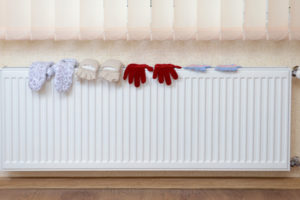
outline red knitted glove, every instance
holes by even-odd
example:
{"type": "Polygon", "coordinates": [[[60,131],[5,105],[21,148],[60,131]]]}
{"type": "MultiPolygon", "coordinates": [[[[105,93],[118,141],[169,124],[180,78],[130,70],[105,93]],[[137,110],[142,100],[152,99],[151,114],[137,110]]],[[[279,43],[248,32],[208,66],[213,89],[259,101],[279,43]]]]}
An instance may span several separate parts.
{"type": "Polygon", "coordinates": [[[123,79],[126,80],[128,76],[128,80],[129,84],[132,84],[134,79],[135,85],[135,87],[139,87],[140,86],[140,82],[144,84],[146,82],[146,78],[145,69],[146,69],[149,71],[153,71],[153,67],[149,66],[145,64],[129,64],[125,70],[124,74],[123,79]]]}
{"type": "Polygon", "coordinates": [[[154,69],[153,78],[154,79],[156,79],[158,77],[159,84],[160,82],[161,84],[165,81],[167,85],[171,85],[171,79],[170,74],[175,80],[178,79],[178,75],[176,71],[175,72],[175,68],[179,69],[182,68],[182,67],[171,64],[156,64],[154,69]]]}

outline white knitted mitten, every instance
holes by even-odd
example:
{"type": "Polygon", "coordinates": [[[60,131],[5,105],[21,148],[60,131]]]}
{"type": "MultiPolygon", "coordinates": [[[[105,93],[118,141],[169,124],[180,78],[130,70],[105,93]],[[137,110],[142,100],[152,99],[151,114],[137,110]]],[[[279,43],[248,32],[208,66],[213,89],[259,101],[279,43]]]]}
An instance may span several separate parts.
{"type": "Polygon", "coordinates": [[[65,92],[71,87],[73,78],[74,69],[77,65],[77,61],[74,59],[64,59],[62,60],[54,65],[53,64],[54,73],[55,71],[54,85],[57,91],[60,92],[65,92]]]}
{"type": "Polygon", "coordinates": [[[98,61],[91,59],[87,59],[80,62],[79,66],[76,71],[75,73],[77,77],[77,78],[82,79],[89,80],[93,80],[97,78],[97,75],[96,77],[99,68],[99,64],[98,61]]]}
{"type": "Polygon", "coordinates": [[[122,67],[125,66],[119,60],[115,60],[111,59],[112,60],[108,60],[101,65],[100,70],[99,77],[100,77],[108,81],[113,82],[118,82],[120,79],[122,67]]]}
{"type": "Polygon", "coordinates": [[[51,75],[47,73],[51,67],[54,63],[52,62],[35,62],[30,66],[29,73],[29,87],[34,91],[39,91],[42,87],[44,84],[46,80],[50,79],[51,75]]]}

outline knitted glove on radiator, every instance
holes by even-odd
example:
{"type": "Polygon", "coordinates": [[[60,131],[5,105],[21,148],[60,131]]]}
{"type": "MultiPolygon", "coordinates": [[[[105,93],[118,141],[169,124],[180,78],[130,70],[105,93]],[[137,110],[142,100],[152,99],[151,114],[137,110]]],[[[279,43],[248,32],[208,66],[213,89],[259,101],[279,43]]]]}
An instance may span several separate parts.
{"type": "Polygon", "coordinates": [[[153,79],[159,78],[158,79],[159,83],[164,83],[164,81],[165,81],[167,85],[171,85],[172,81],[171,80],[170,74],[176,81],[178,79],[178,75],[176,71],[175,72],[176,67],[178,69],[182,69],[180,68],[182,67],[171,64],[156,64],[154,70],[153,75],[153,79]]]}
{"type": "Polygon", "coordinates": [[[99,64],[98,61],[91,59],[87,59],[80,62],[79,66],[76,71],[75,73],[76,75],[79,79],[92,80],[96,79],[97,72],[99,68],[99,64]]]}
{"type": "Polygon", "coordinates": [[[120,79],[121,72],[122,68],[124,65],[119,60],[115,60],[111,59],[112,60],[108,60],[101,65],[101,67],[99,75],[101,78],[111,82],[118,82],[120,79]]]}
{"type": "Polygon", "coordinates": [[[125,81],[128,77],[128,80],[129,84],[132,84],[134,80],[135,84],[135,87],[139,87],[141,82],[142,83],[144,84],[146,82],[146,78],[145,69],[146,69],[149,71],[153,71],[153,67],[149,66],[145,64],[129,64],[125,70],[123,78],[125,81]]]}
{"type": "Polygon", "coordinates": [[[54,85],[57,91],[60,92],[65,92],[71,87],[73,78],[74,69],[77,65],[77,61],[74,59],[64,59],[62,60],[54,65],[53,64],[54,73],[55,71],[54,85]]]}
{"type": "Polygon", "coordinates": [[[52,74],[47,72],[51,71],[51,66],[55,63],[51,62],[35,62],[30,66],[29,73],[29,87],[34,91],[39,91],[42,87],[44,84],[46,80],[51,79],[49,78],[53,75],[52,74]]]}
{"type": "Polygon", "coordinates": [[[220,65],[216,66],[215,70],[217,71],[230,72],[235,72],[240,68],[242,67],[234,64],[231,65],[220,65]]]}
{"type": "Polygon", "coordinates": [[[200,72],[207,72],[205,71],[209,68],[211,68],[211,66],[205,65],[190,65],[186,67],[184,67],[184,69],[189,70],[200,72]]]}

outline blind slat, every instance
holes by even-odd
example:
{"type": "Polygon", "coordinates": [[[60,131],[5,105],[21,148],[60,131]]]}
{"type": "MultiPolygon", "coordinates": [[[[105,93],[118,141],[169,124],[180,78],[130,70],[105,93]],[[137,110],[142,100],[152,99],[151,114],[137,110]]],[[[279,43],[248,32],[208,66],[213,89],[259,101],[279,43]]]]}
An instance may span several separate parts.
{"type": "Polygon", "coordinates": [[[290,34],[292,39],[300,40],[300,1],[298,0],[293,0],[291,1],[290,10],[291,15],[290,18],[290,29],[291,33],[290,34]]]}
{"type": "Polygon", "coordinates": [[[174,11],[174,25],[175,39],[183,40],[190,39],[196,39],[197,25],[197,0],[188,0],[184,1],[180,0],[175,0],[174,11]]]}
{"type": "Polygon", "coordinates": [[[79,34],[80,30],[79,28],[80,22],[79,24],[80,14],[79,16],[80,10],[80,0],[55,0],[55,38],[60,40],[73,39],[79,39],[79,34]]]}
{"type": "Polygon", "coordinates": [[[152,0],[152,20],[151,25],[152,35],[152,39],[159,40],[172,39],[173,37],[173,32],[174,8],[174,4],[173,0],[152,0]]]}
{"type": "Polygon", "coordinates": [[[150,39],[150,35],[151,13],[150,0],[128,0],[128,39],[138,40],[145,39],[150,39]]]}
{"type": "Polygon", "coordinates": [[[267,1],[261,0],[245,0],[245,12],[244,27],[244,31],[245,39],[254,40],[266,39],[266,19],[267,1]]]}
{"type": "Polygon", "coordinates": [[[242,39],[243,27],[244,4],[243,1],[239,0],[223,0],[221,6],[221,39],[224,40],[233,40],[242,39]]]}
{"type": "Polygon", "coordinates": [[[198,0],[198,36],[197,36],[199,40],[214,40],[219,39],[220,35],[221,25],[221,0],[209,0],[211,1],[203,0],[198,0]]]}
{"type": "Polygon", "coordinates": [[[10,0],[6,2],[6,39],[10,40],[31,39],[31,1],[29,0],[10,0]]]}
{"type": "Polygon", "coordinates": [[[55,20],[55,15],[54,8],[55,10],[55,5],[53,0],[42,0],[44,1],[38,0],[31,0],[31,23],[32,23],[31,27],[32,35],[32,39],[36,40],[53,39],[54,35],[54,30],[53,28],[55,23],[54,18],[55,20]]]}
{"type": "Polygon", "coordinates": [[[273,40],[278,40],[287,39],[288,35],[288,31],[289,5],[289,0],[269,0],[268,3],[268,23],[267,27],[268,33],[268,39],[273,40]]]}
{"type": "Polygon", "coordinates": [[[80,0],[80,39],[90,39],[88,40],[97,39],[103,39],[104,25],[104,4],[103,0],[80,0]]]}
{"type": "Polygon", "coordinates": [[[104,0],[104,35],[105,39],[111,40],[126,39],[127,39],[127,17],[128,19],[127,10],[127,0],[104,0]]]}
{"type": "Polygon", "coordinates": [[[5,39],[6,31],[6,1],[0,1],[0,39],[5,39]]]}

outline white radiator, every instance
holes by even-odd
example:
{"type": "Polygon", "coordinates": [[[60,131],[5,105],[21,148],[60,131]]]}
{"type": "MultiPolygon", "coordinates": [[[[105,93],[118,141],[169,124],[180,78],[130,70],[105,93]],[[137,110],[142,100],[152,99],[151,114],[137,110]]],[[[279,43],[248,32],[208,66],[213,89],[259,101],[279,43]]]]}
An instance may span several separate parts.
{"type": "Polygon", "coordinates": [[[227,73],[210,70],[205,73],[178,70],[180,78],[171,87],[158,84],[156,80],[148,78],[147,83],[138,89],[123,82],[117,86],[103,81],[91,82],[81,82],[76,81],[68,95],[57,93],[49,81],[41,93],[33,93],[28,87],[28,68],[3,68],[1,72],[1,158],[2,170],[14,171],[37,170],[223,170],[289,170],[290,135],[291,71],[287,68],[244,68],[235,73],[227,73]]]}

